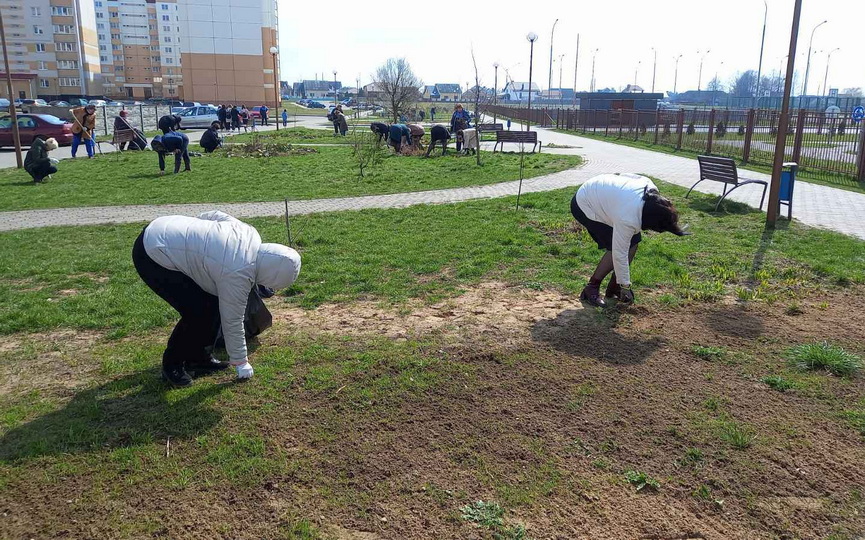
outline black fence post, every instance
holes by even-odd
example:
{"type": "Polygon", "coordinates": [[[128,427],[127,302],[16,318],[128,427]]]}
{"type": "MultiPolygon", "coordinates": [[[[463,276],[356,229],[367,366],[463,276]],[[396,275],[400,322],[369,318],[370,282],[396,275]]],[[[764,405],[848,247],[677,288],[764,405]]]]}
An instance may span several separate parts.
{"type": "Polygon", "coordinates": [[[747,117],[747,122],[743,146],[743,152],[742,163],[746,164],[750,161],[751,144],[755,127],[756,109],[749,109],[747,117]]]}
{"type": "Polygon", "coordinates": [[[711,155],[712,151],[713,138],[715,126],[714,123],[716,116],[716,111],[713,107],[710,112],[709,121],[707,142],[707,146],[706,151],[707,155],[711,155]]]}
{"type": "Polygon", "coordinates": [[[800,109],[798,112],[798,116],[796,126],[796,131],[794,140],[793,161],[800,164],[801,169],[801,152],[804,133],[806,114],[807,114],[805,109],[800,109]]]}
{"type": "Polygon", "coordinates": [[[677,116],[677,140],[676,149],[677,151],[681,150],[684,132],[684,119],[685,113],[684,109],[680,109],[677,116]]]}

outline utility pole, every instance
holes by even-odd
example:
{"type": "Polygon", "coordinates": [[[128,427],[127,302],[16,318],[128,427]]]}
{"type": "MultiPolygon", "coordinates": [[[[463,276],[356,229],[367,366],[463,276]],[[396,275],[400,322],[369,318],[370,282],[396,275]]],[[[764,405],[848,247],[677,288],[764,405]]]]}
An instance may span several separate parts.
{"type": "Polygon", "coordinates": [[[592,67],[590,85],[590,92],[595,93],[595,74],[596,56],[600,48],[596,48],[593,52],[592,57],[592,67]]]}
{"type": "Polygon", "coordinates": [[[526,37],[530,44],[530,58],[528,92],[528,120],[526,123],[526,131],[530,131],[531,115],[531,107],[532,85],[533,52],[534,43],[538,38],[537,34],[533,32],[529,32],[526,37]]]}
{"type": "Polygon", "coordinates": [[[580,39],[580,35],[578,32],[577,38],[577,42],[575,58],[574,86],[573,91],[574,89],[573,106],[575,109],[576,107],[577,78],[579,58],[580,39]]]}
{"type": "Polygon", "coordinates": [[[563,107],[563,92],[562,84],[563,62],[563,58],[567,55],[563,54],[559,55],[560,71],[559,85],[560,101],[560,107],[563,107]]]}
{"type": "Polygon", "coordinates": [[[559,19],[557,18],[554,23],[552,27],[551,33],[550,56],[549,68],[548,89],[548,98],[551,97],[550,91],[552,82],[552,74],[553,52],[553,43],[555,28],[559,19]]]}
{"type": "Polygon", "coordinates": [[[675,59],[674,83],[674,89],[673,94],[677,94],[677,83],[678,69],[679,61],[683,55],[679,54],[675,59]]]}
{"type": "Polygon", "coordinates": [[[766,27],[768,10],[768,6],[765,0],[763,0],[765,9],[764,12],[764,20],[762,34],[760,54],[758,68],[757,77],[754,100],[753,101],[753,108],[757,108],[761,81],[761,75],[763,56],[765,41],[766,27]]]}
{"type": "MultiPolygon", "coordinates": [[[[711,48],[705,52],[701,58],[699,70],[698,81],[698,92],[702,91],[701,90],[702,71],[704,59],[711,52],[711,48]]],[[[699,53],[701,51],[697,51],[699,55],[699,53]]]]}
{"type": "Polygon", "coordinates": [[[657,48],[653,47],[651,48],[654,54],[653,68],[652,87],[651,92],[654,93],[655,91],[656,74],[657,60],[657,48]]]}
{"type": "Polygon", "coordinates": [[[12,84],[11,72],[8,57],[8,51],[6,42],[4,22],[3,23],[2,9],[0,9],[0,40],[2,40],[3,57],[6,74],[6,79],[9,103],[10,118],[12,126],[13,139],[16,155],[17,168],[23,167],[19,129],[17,121],[17,116],[12,84]]]}
{"type": "Polygon", "coordinates": [[[494,65],[494,87],[493,98],[494,110],[493,108],[494,114],[493,123],[495,124],[497,119],[496,110],[495,106],[497,106],[497,92],[498,94],[497,85],[497,73],[499,66],[499,62],[494,62],[493,67],[494,65]]]}
{"type": "Polygon", "coordinates": [[[792,90],[792,84],[800,19],[802,4],[802,0],[795,0],[788,59],[782,102],[776,141],[772,175],[769,194],[766,225],[773,228],[777,220],[779,207],[780,183],[781,171],[784,160],[789,118],[789,102],[792,90]]]}

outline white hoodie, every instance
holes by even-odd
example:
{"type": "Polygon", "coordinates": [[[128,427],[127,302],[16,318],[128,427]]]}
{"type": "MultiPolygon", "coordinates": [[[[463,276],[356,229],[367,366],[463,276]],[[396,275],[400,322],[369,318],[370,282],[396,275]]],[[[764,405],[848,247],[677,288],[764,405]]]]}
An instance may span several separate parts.
{"type": "Polygon", "coordinates": [[[231,363],[238,366],[247,362],[247,351],[243,321],[249,292],[256,283],[278,290],[288,287],[297,279],[301,266],[300,256],[294,249],[278,244],[262,243],[257,229],[217,210],[201,214],[198,218],[183,216],[166,216],[158,218],[148,225],[144,234],[144,250],[155,262],[167,269],[181,272],[189,277],[205,291],[218,297],[222,329],[231,363]]]}
{"type": "Polygon", "coordinates": [[[622,285],[630,285],[630,279],[628,255],[631,238],[642,230],[642,213],[645,202],[643,196],[647,190],[657,189],[653,182],[645,176],[627,173],[628,174],[602,174],[587,180],[576,193],[577,204],[589,219],[613,227],[612,254],[617,282],[622,285]]]}

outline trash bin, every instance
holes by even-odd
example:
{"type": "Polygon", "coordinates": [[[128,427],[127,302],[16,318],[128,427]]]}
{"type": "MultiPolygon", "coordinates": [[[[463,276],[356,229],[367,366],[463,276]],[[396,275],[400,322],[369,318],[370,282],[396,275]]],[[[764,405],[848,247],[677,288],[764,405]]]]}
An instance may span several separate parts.
{"type": "Polygon", "coordinates": [[[781,204],[786,204],[788,208],[788,220],[791,219],[792,209],[792,202],[796,176],[798,169],[798,164],[795,162],[785,162],[782,166],[779,195],[779,206],[778,211],[780,215],[781,204]]]}

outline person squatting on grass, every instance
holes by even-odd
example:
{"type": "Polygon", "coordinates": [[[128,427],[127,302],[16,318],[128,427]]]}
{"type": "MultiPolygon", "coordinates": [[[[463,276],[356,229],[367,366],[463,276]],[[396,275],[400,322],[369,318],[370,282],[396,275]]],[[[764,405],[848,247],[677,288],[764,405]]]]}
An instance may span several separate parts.
{"type": "Polygon", "coordinates": [[[446,154],[448,142],[451,137],[449,130],[444,126],[440,125],[436,125],[431,128],[430,134],[431,140],[428,148],[425,157],[429,157],[431,152],[438,142],[440,143],[442,148],[442,155],[446,154]]]}
{"type": "Polygon", "coordinates": [[[209,129],[204,132],[200,139],[199,143],[206,153],[211,153],[216,149],[222,146],[223,142],[219,134],[220,122],[214,120],[209,129]]]}
{"type": "Polygon", "coordinates": [[[165,155],[172,152],[175,156],[175,161],[174,174],[178,174],[180,170],[181,158],[185,166],[185,171],[191,171],[190,157],[188,151],[189,140],[186,135],[178,132],[172,131],[161,136],[157,135],[151,142],[151,148],[158,153],[159,163],[160,175],[164,175],[165,165],[165,155]]]}
{"type": "Polygon", "coordinates": [[[631,287],[629,263],[634,259],[639,242],[643,239],[640,230],[652,230],[658,232],[670,232],[679,236],[689,235],[678,224],[678,213],[672,203],[661,195],[652,181],[646,177],[634,174],[602,174],[589,179],[580,187],[571,201],[571,214],[588,232],[599,248],[606,251],[586,286],[581,293],[580,299],[595,307],[605,307],[606,303],[600,293],[601,282],[613,271],[604,296],[626,303],[633,303],[634,297],[631,287]]]}
{"type": "Polygon", "coordinates": [[[71,152],[72,157],[75,158],[80,144],[83,139],[88,158],[94,158],[95,142],[95,137],[94,133],[96,121],[96,107],[92,104],[85,107],[78,107],[69,110],[74,120],[72,128],[73,138],[71,152]]]}
{"type": "Polygon", "coordinates": [[[170,337],[163,355],[162,377],[177,386],[188,386],[192,381],[186,369],[208,372],[234,366],[239,379],[252,378],[253,369],[248,360],[244,321],[248,298],[252,288],[261,285],[277,290],[289,287],[297,278],[301,268],[301,257],[295,250],[281,244],[263,243],[257,229],[215,209],[195,217],[163,216],[148,224],[135,241],[132,252],[133,263],[141,279],[158,295],[169,303],[181,316],[170,337]],[[208,348],[214,344],[221,324],[230,363],[222,363],[212,357],[208,348]]]}
{"type": "Polygon", "coordinates": [[[46,177],[57,172],[56,165],[60,162],[56,159],[48,156],[49,152],[58,148],[58,143],[53,137],[46,140],[41,138],[35,138],[26,155],[24,162],[24,168],[31,176],[36,183],[42,182],[46,177]]]}

